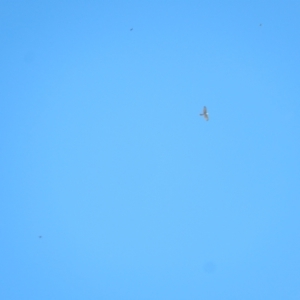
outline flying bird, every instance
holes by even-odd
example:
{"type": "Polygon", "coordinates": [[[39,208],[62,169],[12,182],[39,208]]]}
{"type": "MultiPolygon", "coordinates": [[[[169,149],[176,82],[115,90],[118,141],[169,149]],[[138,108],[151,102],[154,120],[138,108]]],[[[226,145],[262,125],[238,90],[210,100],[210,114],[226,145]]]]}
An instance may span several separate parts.
{"type": "Polygon", "coordinates": [[[209,118],[206,106],[204,106],[203,108],[203,112],[199,115],[202,116],[203,116],[207,122],[209,119],[209,118]]]}

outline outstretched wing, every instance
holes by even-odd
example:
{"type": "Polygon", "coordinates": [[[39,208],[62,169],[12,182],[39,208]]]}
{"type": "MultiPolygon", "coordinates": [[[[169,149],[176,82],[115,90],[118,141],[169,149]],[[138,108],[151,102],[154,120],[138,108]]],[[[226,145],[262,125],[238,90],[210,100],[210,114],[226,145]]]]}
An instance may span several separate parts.
{"type": "Polygon", "coordinates": [[[205,105],[203,108],[203,113],[204,115],[207,114],[207,109],[205,105]]]}

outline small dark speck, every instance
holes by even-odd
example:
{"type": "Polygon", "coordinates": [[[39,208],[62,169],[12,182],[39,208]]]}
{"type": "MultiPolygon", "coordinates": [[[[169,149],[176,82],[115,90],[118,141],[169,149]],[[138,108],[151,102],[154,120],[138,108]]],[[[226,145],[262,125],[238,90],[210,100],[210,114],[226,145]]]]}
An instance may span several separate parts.
{"type": "Polygon", "coordinates": [[[40,234],[39,238],[41,239],[42,237],[40,234]]]}
{"type": "Polygon", "coordinates": [[[129,30],[132,31],[134,29],[132,28],[129,30]]]}
{"type": "Polygon", "coordinates": [[[261,22],[259,25],[260,26],[262,26],[261,22]]]}

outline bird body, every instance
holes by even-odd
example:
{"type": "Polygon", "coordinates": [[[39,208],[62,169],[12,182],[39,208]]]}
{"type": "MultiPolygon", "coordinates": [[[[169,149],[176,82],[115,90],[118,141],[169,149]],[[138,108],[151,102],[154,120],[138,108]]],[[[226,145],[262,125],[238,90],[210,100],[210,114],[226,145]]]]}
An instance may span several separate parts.
{"type": "Polygon", "coordinates": [[[209,118],[206,106],[204,106],[203,108],[203,112],[199,115],[202,116],[203,116],[207,122],[209,119],[209,118]]]}

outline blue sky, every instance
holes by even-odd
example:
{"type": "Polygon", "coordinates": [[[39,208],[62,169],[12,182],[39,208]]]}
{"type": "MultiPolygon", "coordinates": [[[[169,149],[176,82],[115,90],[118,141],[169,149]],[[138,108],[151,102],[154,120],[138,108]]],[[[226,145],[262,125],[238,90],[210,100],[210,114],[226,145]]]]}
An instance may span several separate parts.
{"type": "Polygon", "coordinates": [[[0,264],[0,299],[196,299],[291,300],[300,298],[300,220],[300,185],[299,57],[300,4],[296,1],[171,1],[0,1],[1,68],[0,73],[0,122],[1,150],[0,219],[1,249],[0,264]],[[205,104],[211,117],[208,122],[198,116],[205,104]]]}

